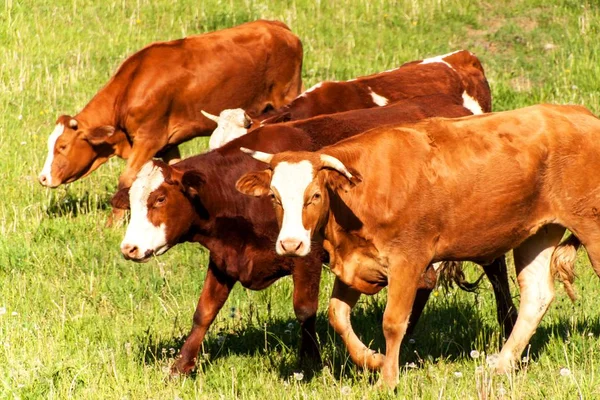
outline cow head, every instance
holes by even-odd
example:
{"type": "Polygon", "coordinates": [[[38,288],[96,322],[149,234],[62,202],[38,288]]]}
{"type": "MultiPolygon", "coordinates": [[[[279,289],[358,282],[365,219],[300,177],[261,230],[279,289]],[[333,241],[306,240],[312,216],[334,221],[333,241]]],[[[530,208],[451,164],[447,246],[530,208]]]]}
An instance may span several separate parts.
{"type": "Polygon", "coordinates": [[[39,181],[43,186],[54,188],[62,184],[72,182],[91,173],[108,159],[114,153],[112,139],[116,129],[112,126],[97,126],[93,127],[87,126],[82,122],[68,115],[62,115],[58,119],[54,130],[48,139],[48,150],[47,157],[39,177],[39,181]]]}
{"type": "Polygon", "coordinates": [[[256,197],[269,196],[272,200],[280,228],[280,232],[276,242],[276,251],[279,255],[292,256],[306,256],[311,251],[311,241],[316,232],[320,232],[328,218],[330,202],[330,194],[340,190],[348,190],[362,181],[360,174],[344,165],[341,161],[327,154],[304,152],[285,152],[274,155],[242,148],[242,150],[258,160],[269,164],[269,168],[262,171],[247,173],[236,182],[236,189],[242,193],[256,197]]]}
{"type": "Polygon", "coordinates": [[[194,202],[204,181],[203,175],[198,171],[192,170],[183,172],[160,161],[149,161],[142,167],[133,183],[131,188],[121,189],[113,196],[111,203],[114,208],[131,209],[131,218],[124,238],[121,244],[121,251],[126,259],[141,262],[146,262],[154,255],[158,256],[164,253],[170,248],[184,240],[198,214],[197,204],[194,202]]]}
{"type": "Polygon", "coordinates": [[[222,111],[218,117],[202,110],[201,111],[205,117],[217,123],[217,128],[213,131],[209,140],[209,149],[212,150],[216,149],[237,138],[246,134],[253,124],[252,120],[243,109],[237,108],[239,109],[227,109],[222,111]]]}

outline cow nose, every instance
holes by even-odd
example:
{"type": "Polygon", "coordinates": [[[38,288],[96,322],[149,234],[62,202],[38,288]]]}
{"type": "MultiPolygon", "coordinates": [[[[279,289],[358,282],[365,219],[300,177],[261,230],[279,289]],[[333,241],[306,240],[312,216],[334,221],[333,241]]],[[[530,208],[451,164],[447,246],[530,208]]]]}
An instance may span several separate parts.
{"type": "Polygon", "coordinates": [[[121,246],[121,250],[124,256],[129,259],[135,258],[136,255],[138,251],[138,246],[131,244],[125,244],[121,246]]]}
{"type": "Polygon", "coordinates": [[[47,186],[48,182],[48,178],[46,174],[40,174],[38,178],[39,181],[41,185],[46,186],[47,186]]]}
{"type": "Polygon", "coordinates": [[[280,244],[283,250],[287,253],[295,253],[299,252],[302,248],[304,243],[300,240],[296,239],[286,239],[280,241],[280,244]]]}

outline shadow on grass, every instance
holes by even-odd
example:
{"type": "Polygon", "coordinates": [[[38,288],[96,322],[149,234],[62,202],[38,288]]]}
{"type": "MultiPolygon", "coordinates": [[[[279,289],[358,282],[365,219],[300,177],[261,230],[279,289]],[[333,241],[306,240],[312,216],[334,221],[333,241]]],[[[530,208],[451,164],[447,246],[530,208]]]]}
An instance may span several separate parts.
{"type": "MultiPolygon", "coordinates": [[[[405,337],[401,351],[401,367],[411,363],[418,367],[426,360],[435,364],[441,359],[451,362],[469,358],[471,350],[487,350],[490,354],[500,349],[500,329],[496,321],[484,321],[479,312],[475,312],[472,304],[462,301],[451,301],[447,303],[428,305],[412,335],[405,337]]],[[[304,374],[303,381],[310,381],[323,367],[308,364],[300,365],[297,354],[300,343],[300,328],[295,318],[271,318],[265,327],[250,326],[235,328],[217,328],[217,335],[211,326],[210,334],[204,341],[198,359],[203,360],[203,354],[208,354],[211,362],[229,356],[241,356],[260,357],[265,366],[278,371],[281,379],[288,379],[296,372],[302,370],[304,374]]],[[[320,313],[317,320],[317,333],[320,340],[323,361],[336,377],[352,378],[360,371],[350,360],[344,345],[340,338],[329,325],[325,313],[320,313]]],[[[352,312],[352,324],[357,334],[370,348],[381,352],[385,351],[385,342],[381,327],[384,305],[380,302],[368,300],[352,312]]],[[[533,361],[541,354],[552,336],[565,340],[574,334],[600,333],[600,320],[594,319],[573,324],[566,320],[560,320],[539,328],[532,338],[529,356],[533,361]]],[[[163,340],[154,338],[148,332],[139,343],[138,354],[140,362],[147,364],[173,358],[178,354],[185,340],[185,335],[163,340]]],[[[197,367],[204,373],[210,373],[211,363],[201,361],[197,367]]],[[[374,374],[369,379],[376,379],[378,374],[374,374]]]]}
{"type": "Polygon", "coordinates": [[[72,216],[74,217],[81,214],[87,214],[94,211],[99,211],[106,210],[111,208],[110,201],[112,197],[112,191],[108,191],[101,195],[91,195],[87,192],[80,196],[69,192],[67,192],[63,195],[53,195],[48,206],[45,211],[47,216],[51,218],[56,218],[66,216],[72,216]]]}

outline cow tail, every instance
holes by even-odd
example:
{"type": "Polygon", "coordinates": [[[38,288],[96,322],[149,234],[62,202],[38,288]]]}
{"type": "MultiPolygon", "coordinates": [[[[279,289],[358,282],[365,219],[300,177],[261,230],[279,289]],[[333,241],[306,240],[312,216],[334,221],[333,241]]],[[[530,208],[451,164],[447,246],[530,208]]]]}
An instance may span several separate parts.
{"type": "Polygon", "coordinates": [[[577,251],[581,244],[578,238],[571,234],[571,235],[557,246],[554,251],[551,258],[551,265],[553,276],[561,280],[570,299],[574,302],[576,301],[576,295],[573,286],[575,275],[574,269],[577,256],[577,251]]]}
{"type": "Polygon", "coordinates": [[[477,290],[480,284],[482,279],[485,274],[483,274],[473,282],[467,281],[462,267],[462,263],[457,261],[444,261],[439,268],[439,284],[447,290],[451,288],[455,284],[461,289],[468,292],[473,292],[477,290]]]}

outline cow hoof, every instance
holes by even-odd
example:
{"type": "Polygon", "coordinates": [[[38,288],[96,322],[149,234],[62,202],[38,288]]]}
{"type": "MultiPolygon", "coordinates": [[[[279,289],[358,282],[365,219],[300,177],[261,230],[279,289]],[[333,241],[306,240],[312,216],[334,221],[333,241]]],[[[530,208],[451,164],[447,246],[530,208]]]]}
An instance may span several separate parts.
{"type": "Polygon", "coordinates": [[[486,360],[487,365],[490,370],[499,375],[509,373],[514,370],[511,362],[499,354],[492,354],[487,357],[486,360]]]}
{"type": "Polygon", "coordinates": [[[177,360],[172,366],[170,371],[170,375],[172,378],[176,378],[183,375],[188,375],[192,372],[195,367],[195,362],[187,362],[181,359],[177,360]]]}

